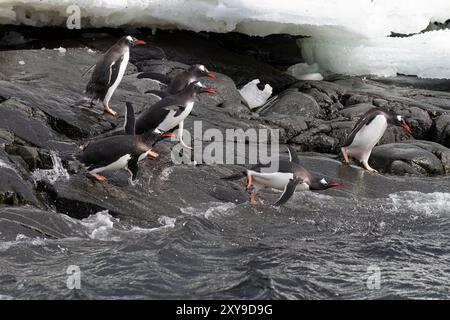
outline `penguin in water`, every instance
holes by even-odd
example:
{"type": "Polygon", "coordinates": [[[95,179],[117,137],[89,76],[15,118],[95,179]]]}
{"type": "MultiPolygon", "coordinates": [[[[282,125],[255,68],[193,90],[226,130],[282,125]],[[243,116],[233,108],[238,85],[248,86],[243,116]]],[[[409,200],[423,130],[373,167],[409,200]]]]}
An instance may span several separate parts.
{"type": "Polygon", "coordinates": [[[81,152],[75,156],[87,169],[92,176],[97,180],[101,182],[107,179],[98,173],[105,171],[112,171],[122,169],[126,169],[130,174],[131,183],[135,179],[138,171],[138,162],[148,156],[156,158],[158,154],[152,151],[152,147],[161,139],[161,136],[150,131],[139,135],[135,135],[135,123],[134,112],[132,104],[127,102],[125,130],[125,135],[117,135],[99,139],[91,142],[84,147],[81,152]]]}
{"type": "Polygon", "coordinates": [[[181,92],[186,87],[193,82],[198,81],[198,78],[206,76],[214,79],[218,78],[213,74],[203,65],[199,64],[195,64],[188,69],[180,73],[171,80],[166,76],[160,74],[147,72],[140,73],[137,77],[138,79],[147,78],[155,79],[164,83],[169,83],[167,89],[164,91],[154,90],[150,90],[144,93],[150,93],[155,95],[161,98],[181,92]]]}
{"type": "Polygon", "coordinates": [[[94,100],[101,100],[103,104],[105,111],[113,116],[118,114],[110,108],[109,103],[112,96],[122,79],[128,64],[130,52],[130,46],[144,44],[146,43],[131,36],[124,36],[117,41],[100,59],[96,64],[90,80],[87,85],[85,92],[91,99],[91,108],[93,105],[94,100]]]}
{"type": "Polygon", "coordinates": [[[395,114],[389,111],[383,110],[379,108],[374,108],[369,110],[361,117],[352,130],[341,149],[342,154],[344,158],[344,163],[349,164],[349,157],[355,158],[361,162],[364,168],[370,172],[377,172],[377,170],[370,167],[368,163],[369,158],[374,147],[379,141],[383,135],[389,124],[399,126],[411,134],[411,129],[407,124],[403,116],[395,114]]]}
{"type": "Polygon", "coordinates": [[[165,137],[174,135],[170,133],[177,125],[179,129],[179,140],[183,147],[191,149],[191,147],[187,146],[183,140],[182,136],[184,125],[184,121],[193,109],[195,96],[199,93],[205,92],[215,94],[216,90],[203,86],[198,80],[189,84],[187,87],[177,94],[168,96],[159,101],[148,108],[139,116],[136,122],[136,134],[140,134],[144,132],[151,131],[165,137]]]}
{"type": "Polygon", "coordinates": [[[308,190],[315,191],[328,189],[334,187],[340,186],[339,182],[328,182],[325,178],[315,176],[301,165],[298,156],[292,148],[288,145],[289,161],[283,160],[279,160],[278,166],[278,170],[274,172],[268,172],[267,168],[271,168],[270,164],[264,165],[258,164],[249,169],[237,174],[222,178],[224,180],[236,180],[243,177],[247,177],[246,189],[248,190],[253,185],[253,190],[250,197],[250,202],[253,206],[257,204],[256,197],[259,190],[265,187],[269,187],[283,191],[281,196],[275,204],[277,206],[285,204],[296,191],[303,191],[308,190]]]}

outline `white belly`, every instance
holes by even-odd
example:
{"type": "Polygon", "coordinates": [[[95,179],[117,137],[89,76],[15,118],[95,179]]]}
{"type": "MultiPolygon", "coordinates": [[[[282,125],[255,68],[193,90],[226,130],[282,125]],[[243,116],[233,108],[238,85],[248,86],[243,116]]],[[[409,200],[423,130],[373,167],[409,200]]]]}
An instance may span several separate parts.
{"type": "Polygon", "coordinates": [[[175,115],[177,111],[173,110],[170,110],[166,117],[157,128],[160,132],[165,132],[170,130],[174,128],[189,115],[192,110],[194,104],[193,100],[192,102],[189,102],[183,112],[181,113],[176,116],[175,115]]]}
{"type": "Polygon", "coordinates": [[[114,162],[104,167],[97,168],[90,171],[92,173],[98,173],[104,171],[110,171],[117,170],[125,168],[128,164],[128,162],[131,158],[131,156],[130,154],[126,154],[114,162]]]}
{"type": "Polygon", "coordinates": [[[115,81],[110,87],[108,90],[104,100],[107,102],[109,101],[112,95],[120,83],[123,77],[126,70],[129,59],[129,51],[127,51],[124,55],[122,62],[122,64],[120,66],[119,71],[117,77],[115,81]]]}
{"type": "Polygon", "coordinates": [[[256,188],[260,188],[265,186],[280,190],[284,190],[286,185],[288,184],[289,180],[293,178],[293,173],[282,173],[278,172],[272,173],[262,173],[249,170],[249,174],[253,177],[253,182],[256,188]]]}
{"type": "Polygon", "coordinates": [[[349,155],[362,161],[367,161],[373,148],[379,141],[383,135],[387,127],[387,122],[385,117],[381,115],[377,115],[368,125],[363,126],[356,134],[351,145],[347,147],[349,155]]]}

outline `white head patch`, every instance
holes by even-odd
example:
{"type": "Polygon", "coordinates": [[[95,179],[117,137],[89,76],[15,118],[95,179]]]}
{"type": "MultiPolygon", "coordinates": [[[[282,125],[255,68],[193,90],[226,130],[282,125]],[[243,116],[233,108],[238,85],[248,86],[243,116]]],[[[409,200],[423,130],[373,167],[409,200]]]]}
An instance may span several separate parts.
{"type": "Polygon", "coordinates": [[[324,179],[326,178],[322,178],[320,181],[321,184],[326,185],[329,183],[324,179]]]}
{"type": "Polygon", "coordinates": [[[198,68],[202,71],[205,72],[206,70],[206,69],[204,65],[200,65],[198,68]]]}
{"type": "Polygon", "coordinates": [[[403,121],[403,117],[401,115],[397,115],[397,119],[399,122],[403,121]]]}
{"type": "Polygon", "coordinates": [[[203,87],[202,83],[200,82],[196,82],[195,85],[199,87],[203,87]]]}
{"type": "Polygon", "coordinates": [[[127,36],[126,38],[128,41],[132,41],[133,40],[131,36],[127,36]]]}

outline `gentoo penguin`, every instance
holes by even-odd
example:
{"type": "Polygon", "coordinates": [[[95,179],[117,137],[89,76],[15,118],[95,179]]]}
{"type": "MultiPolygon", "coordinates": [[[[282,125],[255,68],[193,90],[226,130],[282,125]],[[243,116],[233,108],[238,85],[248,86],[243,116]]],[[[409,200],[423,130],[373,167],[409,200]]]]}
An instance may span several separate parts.
{"type": "Polygon", "coordinates": [[[411,128],[407,125],[403,116],[378,108],[374,108],[369,110],[361,117],[352,130],[341,149],[345,163],[349,164],[349,157],[352,157],[360,161],[366,170],[370,172],[376,172],[378,171],[370,167],[368,160],[374,146],[376,145],[383,135],[389,124],[400,126],[410,133],[411,133],[411,128]]]}
{"type": "Polygon", "coordinates": [[[290,158],[289,161],[285,160],[279,160],[278,166],[278,170],[274,172],[268,172],[267,168],[271,168],[270,164],[266,165],[256,165],[249,169],[247,169],[241,173],[222,178],[225,180],[234,180],[247,176],[246,190],[253,186],[253,191],[251,192],[250,201],[252,205],[257,205],[256,196],[258,191],[265,187],[269,187],[283,191],[282,195],[274,205],[278,206],[282,205],[288,201],[295,191],[315,190],[324,190],[330,188],[340,186],[339,182],[328,182],[325,178],[315,176],[299,164],[299,158],[293,149],[288,146],[288,150],[290,158]]]}
{"type": "Polygon", "coordinates": [[[217,92],[213,89],[205,87],[198,81],[196,81],[191,83],[179,93],[165,97],[145,110],[138,118],[136,122],[136,134],[140,134],[148,131],[152,131],[158,134],[163,134],[170,131],[178,126],[179,130],[179,140],[184,147],[189,148],[183,141],[182,136],[185,118],[190,114],[194,105],[194,100],[197,93],[205,92],[210,93],[215,93],[217,92]]]}
{"type": "Polygon", "coordinates": [[[129,54],[130,46],[141,44],[145,44],[146,43],[131,36],[124,36],[111,47],[99,60],[96,64],[91,78],[86,87],[86,93],[91,99],[91,106],[93,105],[93,101],[99,99],[102,101],[105,111],[116,117],[117,113],[110,108],[109,102],[114,92],[121,81],[125,72],[129,59],[129,54]]]}
{"type": "Polygon", "coordinates": [[[130,173],[131,180],[135,180],[138,170],[138,162],[148,156],[157,158],[159,155],[151,150],[154,145],[161,139],[161,136],[150,131],[140,135],[134,135],[134,113],[132,104],[127,102],[126,135],[117,135],[99,139],[91,142],[87,145],[84,148],[76,157],[87,169],[92,176],[99,181],[103,181],[107,178],[98,174],[101,172],[106,171],[118,170],[124,168],[130,173]]]}
{"type": "MultiPolygon", "coordinates": [[[[180,73],[172,80],[170,82],[166,90],[165,91],[151,90],[145,93],[151,93],[161,98],[178,93],[188,86],[189,84],[198,80],[198,78],[205,76],[215,79],[218,78],[208,70],[204,65],[197,64],[192,66],[187,70],[180,73]]],[[[144,78],[161,79],[160,75],[153,73],[146,72],[138,74],[137,78],[144,78]]]]}

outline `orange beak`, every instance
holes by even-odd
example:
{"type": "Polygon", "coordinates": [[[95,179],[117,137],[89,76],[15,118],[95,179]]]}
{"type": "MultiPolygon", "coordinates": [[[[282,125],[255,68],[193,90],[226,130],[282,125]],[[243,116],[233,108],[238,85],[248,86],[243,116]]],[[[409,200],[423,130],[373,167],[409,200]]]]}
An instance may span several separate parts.
{"type": "Polygon", "coordinates": [[[412,131],[410,127],[405,123],[403,123],[402,126],[403,129],[409,133],[412,133],[412,131]]]}
{"type": "Polygon", "coordinates": [[[207,76],[211,78],[216,79],[217,77],[217,76],[211,73],[207,73],[207,76]]]}
{"type": "Polygon", "coordinates": [[[133,42],[135,43],[133,44],[141,45],[146,44],[146,42],[142,40],[137,40],[133,42]]]}
{"type": "Polygon", "coordinates": [[[330,182],[326,185],[329,187],[337,187],[341,186],[341,184],[337,182],[330,182]]]}
{"type": "Polygon", "coordinates": [[[212,94],[216,94],[218,92],[215,90],[210,88],[206,88],[202,91],[205,92],[212,94]]]}
{"type": "Polygon", "coordinates": [[[164,133],[160,136],[165,137],[175,137],[177,136],[173,133],[164,133]]]}
{"type": "Polygon", "coordinates": [[[159,154],[150,150],[149,152],[148,150],[148,156],[151,157],[155,158],[159,157],[159,154]]]}

